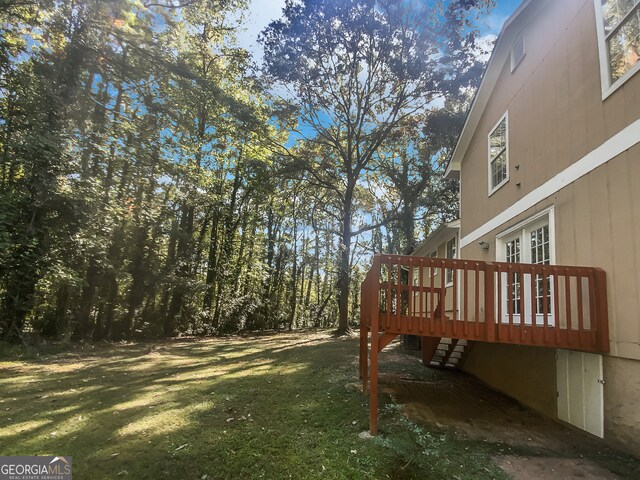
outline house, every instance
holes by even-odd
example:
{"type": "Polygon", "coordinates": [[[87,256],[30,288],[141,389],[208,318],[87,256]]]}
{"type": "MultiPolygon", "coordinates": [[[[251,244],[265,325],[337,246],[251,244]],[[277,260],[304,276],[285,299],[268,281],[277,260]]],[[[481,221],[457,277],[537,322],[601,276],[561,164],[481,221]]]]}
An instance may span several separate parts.
{"type": "Polygon", "coordinates": [[[497,389],[548,416],[578,427],[640,456],[640,187],[640,3],[620,0],[526,0],[503,26],[445,175],[460,180],[460,232],[448,232],[449,238],[428,238],[416,257],[378,256],[371,273],[364,282],[361,339],[371,335],[370,363],[361,342],[361,376],[371,383],[372,409],[377,407],[377,354],[395,334],[410,333],[430,339],[443,337],[465,339],[472,344],[461,368],[497,389]],[[453,240],[456,260],[447,259],[446,241],[453,240]],[[430,256],[439,244],[436,258],[430,256]]]}

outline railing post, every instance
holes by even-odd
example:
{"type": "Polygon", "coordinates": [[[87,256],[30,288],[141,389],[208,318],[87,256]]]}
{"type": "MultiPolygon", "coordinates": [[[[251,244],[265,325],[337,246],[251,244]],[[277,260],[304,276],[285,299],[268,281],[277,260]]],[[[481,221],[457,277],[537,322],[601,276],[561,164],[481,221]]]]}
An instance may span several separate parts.
{"type": "Polygon", "coordinates": [[[370,308],[369,287],[368,283],[369,277],[369,273],[367,275],[361,284],[360,305],[360,320],[359,331],[360,335],[359,352],[359,379],[363,381],[365,374],[365,364],[367,361],[367,313],[370,308]]]}
{"type": "Polygon", "coordinates": [[[371,320],[371,332],[370,371],[370,384],[369,388],[370,394],[370,431],[371,435],[377,435],[378,407],[378,364],[379,342],[379,316],[377,312],[374,312],[371,320]]]}
{"type": "Polygon", "coordinates": [[[594,277],[596,282],[595,286],[596,317],[597,315],[596,328],[596,344],[600,352],[606,353],[610,352],[609,333],[608,304],[606,280],[606,274],[604,270],[596,267],[594,277]]]}
{"type": "Polygon", "coordinates": [[[495,341],[497,325],[495,319],[495,273],[497,270],[495,264],[489,262],[486,265],[484,272],[484,296],[485,318],[485,335],[486,341],[491,342],[495,341]]]}

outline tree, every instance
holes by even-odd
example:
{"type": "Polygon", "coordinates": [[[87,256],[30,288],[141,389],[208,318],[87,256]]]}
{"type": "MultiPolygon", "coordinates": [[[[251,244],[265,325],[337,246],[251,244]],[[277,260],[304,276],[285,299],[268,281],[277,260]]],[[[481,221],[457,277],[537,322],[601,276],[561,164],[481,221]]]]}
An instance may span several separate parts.
{"type": "Polygon", "coordinates": [[[465,83],[461,80],[476,62],[468,55],[474,48],[475,36],[469,27],[469,15],[487,2],[476,0],[441,2],[407,2],[403,0],[306,0],[300,3],[288,0],[282,19],[271,23],[260,37],[265,49],[265,69],[270,78],[289,89],[291,101],[297,105],[303,132],[319,154],[305,156],[306,168],[317,183],[340,197],[340,249],[337,280],[339,313],[338,334],[346,333],[349,328],[350,255],[354,236],[380,226],[370,223],[354,225],[354,201],[367,173],[378,171],[376,152],[411,116],[425,111],[430,104],[441,97],[456,93],[465,83]]]}

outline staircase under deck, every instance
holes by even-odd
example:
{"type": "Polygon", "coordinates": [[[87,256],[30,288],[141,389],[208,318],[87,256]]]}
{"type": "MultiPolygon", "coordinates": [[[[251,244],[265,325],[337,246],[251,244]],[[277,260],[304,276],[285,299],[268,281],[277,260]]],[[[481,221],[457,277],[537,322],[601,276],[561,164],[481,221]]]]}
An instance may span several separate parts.
{"type": "Polygon", "coordinates": [[[421,336],[424,344],[432,345],[442,337],[458,340],[526,345],[604,353],[609,352],[607,294],[605,272],[600,268],[461,260],[391,255],[375,255],[372,267],[361,286],[360,351],[360,374],[365,392],[369,384],[371,416],[370,427],[371,434],[377,434],[378,353],[398,335],[405,334],[421,336]]]}

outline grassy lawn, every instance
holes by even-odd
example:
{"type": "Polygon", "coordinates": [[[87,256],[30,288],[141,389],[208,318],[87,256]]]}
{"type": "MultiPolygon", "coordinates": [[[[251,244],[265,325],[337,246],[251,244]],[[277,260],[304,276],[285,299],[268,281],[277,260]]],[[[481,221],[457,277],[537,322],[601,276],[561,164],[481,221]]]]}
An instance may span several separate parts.
{"type": "Polygon", "coordinates": [[[133,478],[138,479],[289,478],[502,478],[502,473],[491,462],[492,447],[459,440],[445,433],[430,433],[403,418],[389,401],[381,416],[382,435],[373,440],[361,440],[357,435],[368,428],[367,400],[357,389],[357,340],[353,338],[333,339],[325,332],[147,344],[113,345],[86,345],[70,351],[38,355],[18,350],[4,353],[0,365],[3,374],[0,380],[0,455],[56,454],[73,456],[75,479],[133,478]]]}

